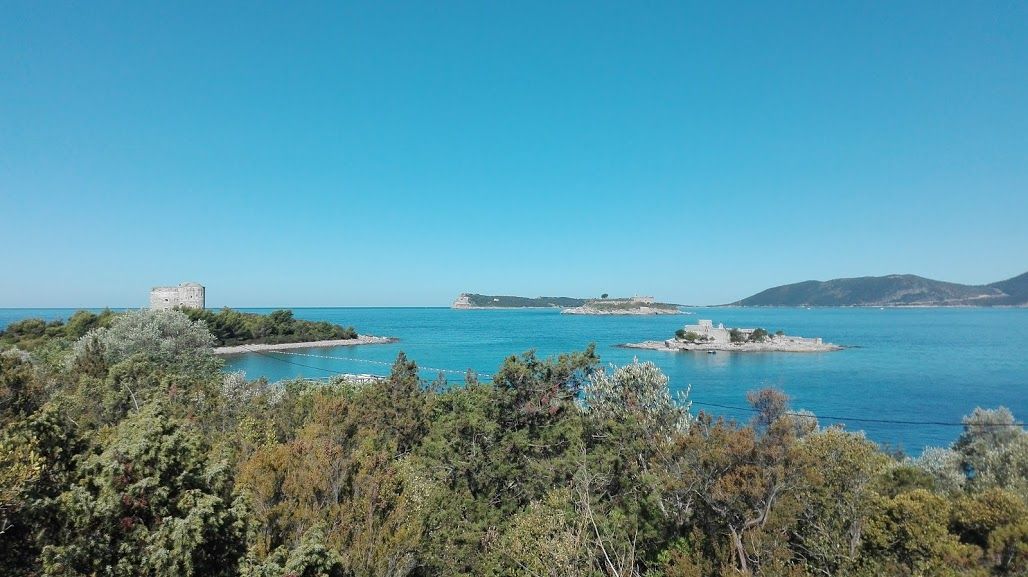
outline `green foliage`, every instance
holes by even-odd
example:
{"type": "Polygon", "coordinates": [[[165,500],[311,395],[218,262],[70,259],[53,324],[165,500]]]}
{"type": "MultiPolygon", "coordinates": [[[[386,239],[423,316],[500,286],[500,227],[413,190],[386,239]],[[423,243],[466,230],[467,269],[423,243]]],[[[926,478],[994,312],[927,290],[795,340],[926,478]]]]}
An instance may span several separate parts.
{"type": "Polygon", "coordinates": [[[961,569],[973,569],[977,564],[981,555],[981,550],[973,546],[960,543],[957,536],[948,531],[950,505],[944,498],[922,489],[916,489],[890,498],[880,498],[877,503],[877,511],[869,517],[863,534],[865,552],[869,554],[865,562],[874,564],[881,573],[918,576],[934,576],[959,575],[961,569]]]}
{"type": "Polygon", "coordinates": [[[61,523],[52,543],[43,549],[42,566],[44,575],[71,574],[125,576],[144,574],[165,576],[212,575],[235,575],[245,544],[247,513],[241,502],[232,497],[230,470],[223,464],[208,462],[201,437],[168,415],[159,405],[151,404],[123,420],[99,448],[101,452],[85,457],[76,470],[76,481],[57,499],[61,523]]]}
{"type": "Polygon", "coordinates": [[[92,329],[109,326],[116,314],[109,309],[104,309],[101,313],[96,314],[83,310],[76,311],[67,321],[57,320],[48,323],[40,319],[26,319],[18,322],[12,323],[0,332],[0,348],[7,346],[12,346],[27,350],[33,350],[46,343],[56,340],[62,340],[73,341],[80,338],[92,329]]]}
{"type": "Polygon", "coordinates": [[[28,355],[16,350],[0,352],[0,426],[20,418],[28,416],[40,407],[45,399],[45,394],[39,381],[35,377],[33,365],[28,355]]]}
{"type": "Polygon", "coordinates": [[[961,456],[960,465],[967,476],[970,489],[978,491],[996,487],[1009,489],[1028,497],[1028,432],[1016,424],[1013,414],[1003,406],[993,410],[977,408],[964,419],[964,431],[952,447],[961,456]]]}
{"type": "Polygon", "coordinates": [[[749,343],[750,342],[762,343],[767,341],[769,336],[768,331],[762,328],[756,328],[750,335],[748,339],[749,343]]]}
{"type": "Polygon", "coordinates": [[[731,328],[729,331],[730,342],[735,343],[742,343],[746,342],[747,338],[743,332],[736,328],[731,328]]]}
{"type": "Polygon", "coordinates": [[[108,327],[93,329],[75,343],[72,362],[93,364],[82,359],[91,355],[101,355],[104,363],[109,366],[134,358],[174,372],[194,374],[199,371],[208,370],[217,363],[212,353],[213,337],[203,324],[193,322],[184,314],[178,311],[142,309],[117,315],[108,327]]]}
{"type": "Polygon", "coordinates": [[[676,333],[676,337],[682,340],[689,342],[695,342],[702,339],[699,334],[693,331],[686,331],[683,329],[679,329],[676,333]]]}
{"type": "Polygon", "coordinates": [[[471,305],[476,307],[497,308],[523,308],[546,307],[575,307],[585,305],[586,299],[566,297],[539,297],[535,298],[501,295],[466,294],[471,305]]]}
{"type": "MultiPolygon", "coordinates": [[[[745,425],[691,413],[687,400],[670,395],[667,378],[650,362],[602,370],[593,349],[543,360],[531,352],[508,358],[491,380],[450,387],[422,382],[414,362],[399,354],[389,377],[371,384],[298,380],[274,384],[221,372],[206,323],[169,311],[124,313],[97,327],[84,316],[49,336],[36,325],[18,328],[33,350],[0,353],[0,563],[5,575],[242,575],[248,577],[516,575],[692,577],[722,576],[1023,575],[1028,571],[1028,497],[1025,490],[1025,436],[1008,410],[975,410],[954,446],[927,450],[915,460],[892,456],[859,435],[819,426],[815,414],[793,410],[784,392],[768,389],[748,395],[756,417],[745,425]]],[[[262,317],[267,336],[297,320],[283,311],[262,317]]],[[[226,313],[223,318],[237,335],[248,319],[226,313]]]]}
{"type": "Polygon", "coordinates": [[[203,309],[183,308],[182,310],[192,321],[203,321],[214,336],[216,346],[226,346],[261,343],[285,343],[330,340],[353,339],[357,337],[357,331],[352,327],[343,327],[323,321],[318,322],[295,319],[291,310],[277,310],[267,315],[240,312],[229,308],[224,308],[217,312],[203,309]]]}

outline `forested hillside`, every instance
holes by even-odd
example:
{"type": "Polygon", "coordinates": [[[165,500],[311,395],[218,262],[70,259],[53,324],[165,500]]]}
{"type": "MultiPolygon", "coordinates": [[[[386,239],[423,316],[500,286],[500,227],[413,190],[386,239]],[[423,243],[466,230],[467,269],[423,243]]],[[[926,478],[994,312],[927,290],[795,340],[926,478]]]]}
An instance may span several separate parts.
{"type": "Polygon", "coordinates": [[[751,393],[752,421],[738,424],[693,411],[687,399],[671,396],[666,377],[651,363],[604,369],[592,348],[546,360],[529,353],[509,357],[492,379],[455,386],[421,381],[416,365],[401,353],[386,380],[366,385],[296,380],[278,385],[222,372],[208,327],[177,311],[138,311],[115,316],[76,339],[42,336],[30,352],[10,347],[0,354],[0,564],[4,575],[330,577],[471,576],[952,576],[1025,575],[1028,562],[1028,435],[1006,409],[972,411],[953,447],[929,449],[916,460],[885,452],[856,432],[820,426],[815,415],[791,409],[786,395],[770,388],[751,393]]]}
{"type": "Polygon", "coordinates": [[[912,275],[897,275],[835,279],[827,281],[808,281],[771,288],[731,304],[742,306],[1021,306],[1028,305],[1028,272],[1012,279],[987,285],[966,285],[939,281],[912,275]]]}

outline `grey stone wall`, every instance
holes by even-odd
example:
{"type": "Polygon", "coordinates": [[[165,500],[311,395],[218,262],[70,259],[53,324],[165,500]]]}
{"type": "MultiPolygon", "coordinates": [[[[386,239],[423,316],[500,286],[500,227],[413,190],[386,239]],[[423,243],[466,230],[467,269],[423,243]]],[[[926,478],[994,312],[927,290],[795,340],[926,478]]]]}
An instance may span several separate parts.
{"type": "Polygon", "coordinates": [[[205,287],[196,283],[183,283],[176,287],[155,287],[150,290],[150,308],[159,310],[179,307],[196,308],[201,309],[205,308],[205,287]]]}

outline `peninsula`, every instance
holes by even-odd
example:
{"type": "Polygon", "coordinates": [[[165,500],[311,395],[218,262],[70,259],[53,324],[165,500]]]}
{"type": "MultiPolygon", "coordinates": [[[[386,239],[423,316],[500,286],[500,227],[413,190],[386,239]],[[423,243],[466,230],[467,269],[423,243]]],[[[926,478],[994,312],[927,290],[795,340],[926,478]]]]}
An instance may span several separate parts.
{"type": "Polygon", "coordinates": [[[711,320],[700,320],[696,325],[687,325],[677,331],[674,337],[663,341],[648,341],[618,345],[624,348],[672,351],[706,351],[713,352],[722,351],[745,352],[825,352],[841,350],[841,346],[823,342],[821,338],[808,338],[786,335],[782,330],[773,334],[762,328],[726,328],[722,323],[715,327],[711,320]]]}
{"type": "Polygon", "coordinates": [[[775,306],[780,307],[799,306],[938,307],[961,307],[1028,306],[1028,272],[1010,279],[985,285],[968,285],[939,281],[914,275],[892,275],[876,277],[843,278],[826,281],[808,281],[774,287],[733,303],[729,306],[775,306]]]}

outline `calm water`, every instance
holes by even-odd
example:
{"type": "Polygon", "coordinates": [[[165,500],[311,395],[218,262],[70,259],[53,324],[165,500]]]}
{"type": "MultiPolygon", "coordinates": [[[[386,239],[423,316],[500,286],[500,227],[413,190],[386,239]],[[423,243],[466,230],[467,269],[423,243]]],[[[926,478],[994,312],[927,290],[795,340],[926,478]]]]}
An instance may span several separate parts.
{"type": "MultiPolygon", "coordinates": [[[[361,333],[399,337],[397,344],[294,351],[350,360],[311,357],[242,355],[228,358],[227,369],[276,380],[300,376],[321,377],[331,372],[382,373],[401,350],[421,366],[464,371],[467,367],[490,375],[506,356],[534,348],[541,356],[582,349],[593,341],[604,363],[627,363],[634,357],[655,362],[669,375],[674,390],[691,385],[693,401],[743,407],[747,390],[767,386],[780,387],[794,398],[794,405],[822,415],[877,419],[956,422],[976,406],[1008,406],[1023,421],[1028,414],[1028,309],[692,309],[696,314],[670,317],[602,317],[561,315],[555,310],[456,311],[444,308],[294,308],[296,317],[355,326],[361,333]],[[618,349],[615,344],[667,337],[683,324],[705,317],[730,326],[759,326],[851,346],[846,351],[818,354],[758,353],[716,355],[618,349]]],[[[918,453],[925,445],[948,445],[959,433],[960,427],[864,423],[849,421],[848,428],[865,430],[870,438],[918,453]]],[[[66,317],[73,311],[60,309],[28,310],[0,309],[0,327],[15,319],[32,316],[50,319],[66,317]]],[[[718,414],[748,419],[747,412],[696,406],[718,414]]],[[[433,370],[424,370],[424,378],[435,378],[433,370]]],[[[273,309],[248,309],[259,313],[273,309]]]]}

